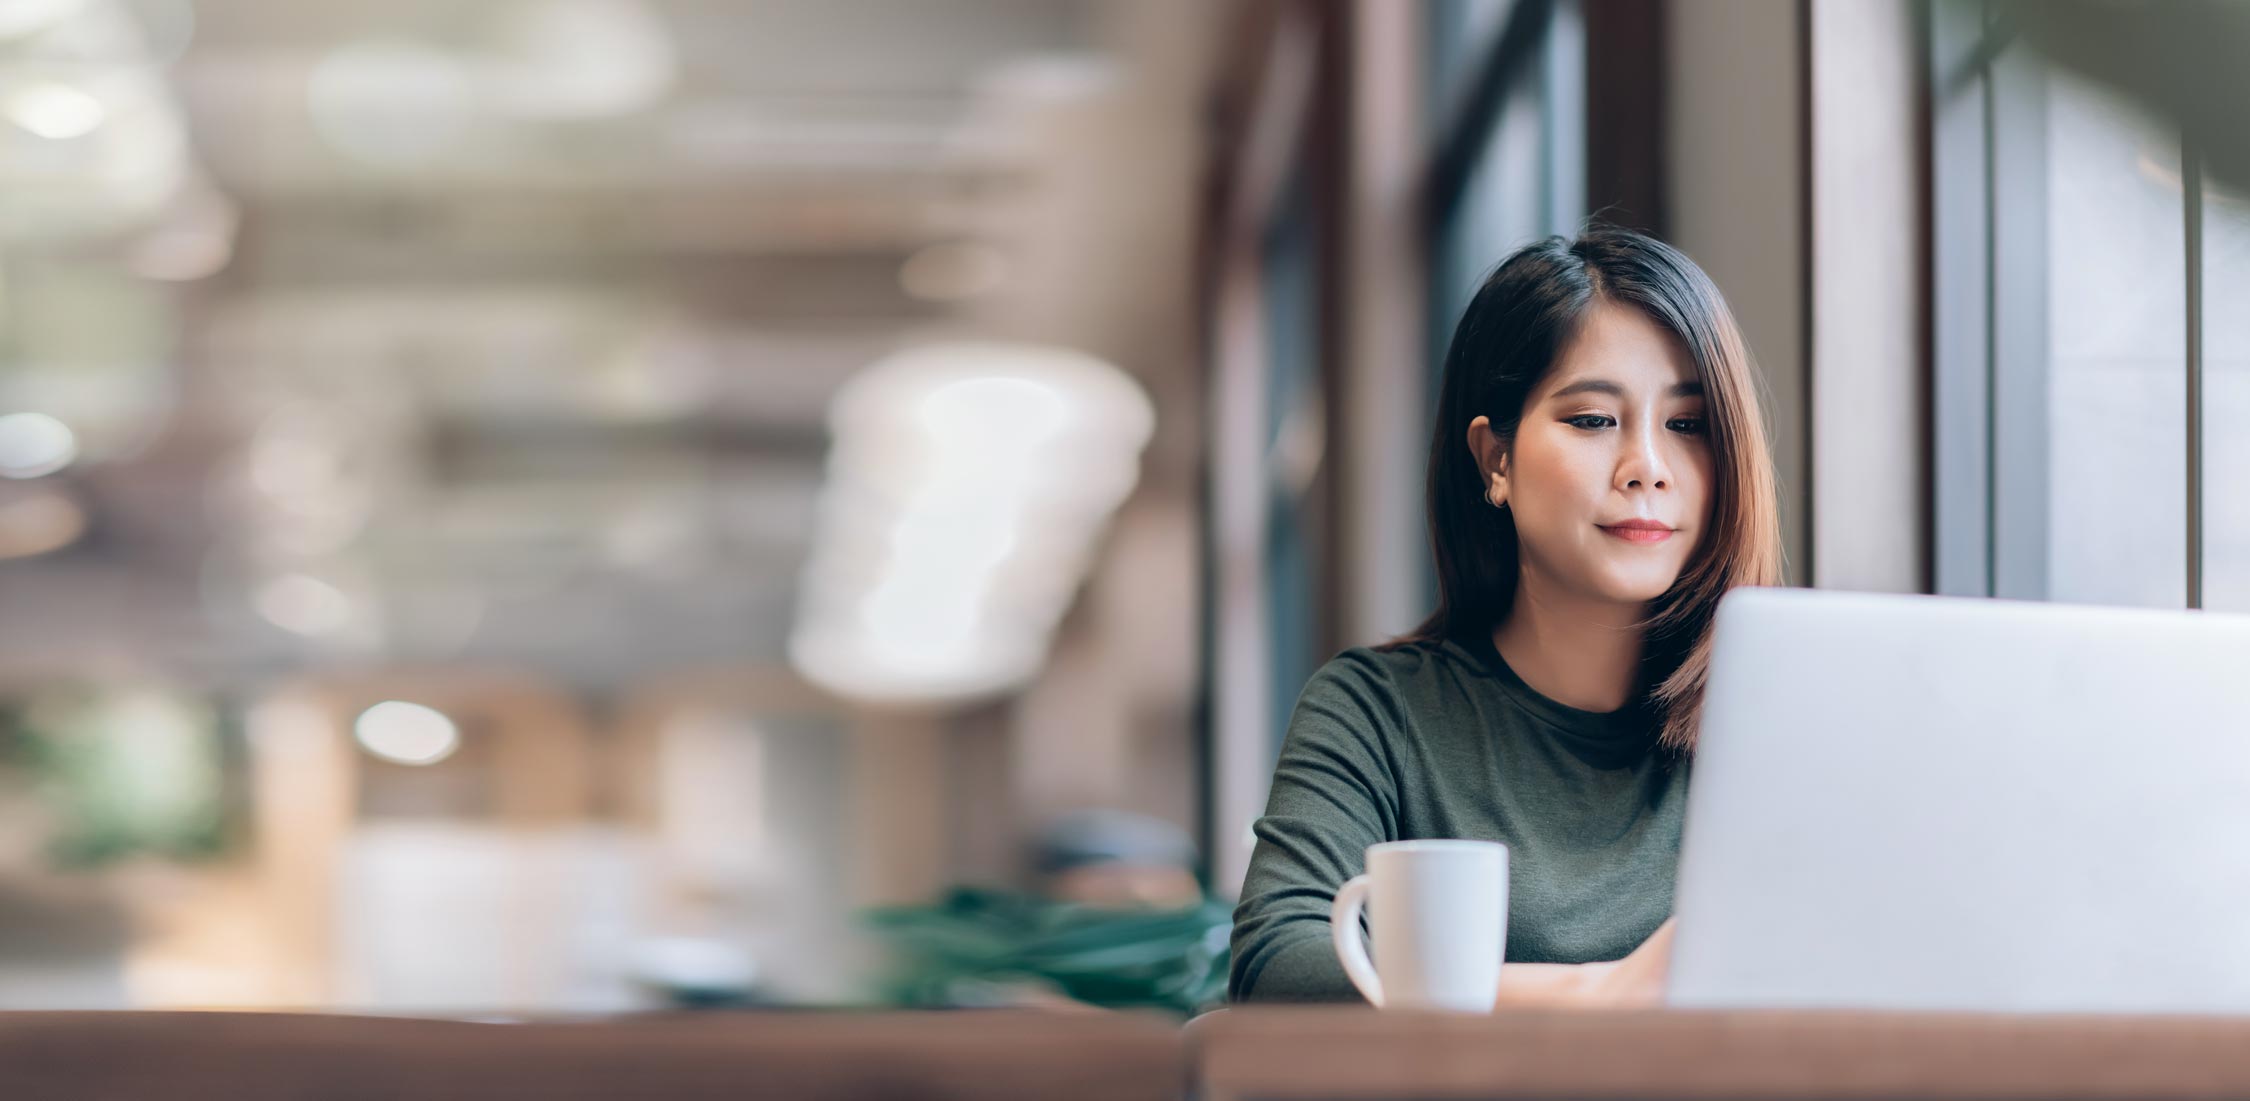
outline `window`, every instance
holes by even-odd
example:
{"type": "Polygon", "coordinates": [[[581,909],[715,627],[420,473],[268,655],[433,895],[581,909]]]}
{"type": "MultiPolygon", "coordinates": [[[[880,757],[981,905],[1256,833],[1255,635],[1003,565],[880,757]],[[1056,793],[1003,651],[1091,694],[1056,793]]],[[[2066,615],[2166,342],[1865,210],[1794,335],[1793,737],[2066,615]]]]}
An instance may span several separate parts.
{"type": "Polygon", "coordinates": [[[1321,271],[1317,211],[1302,174],[1292,177],[1261,243],[1262,294],[1266,342],[1264,421],[1267,520],[1264,529],[1264,580],[1268,640],[1269,730],[1265,766],[1271,769],[1299,693],[1324,658],[1323,595],[1319,586],[1319,510],[1312,486],[1323,448],[1322,347],[1319,319],[1321,271]]]}
{"type": "Polygon", "coordinates": [[[1223,895],[1237,891],[1251,851],[1250,826],[1261,811],[1286,725],[1305,682],[1333,650],[1327,498],[1332,490],[1324,463],[1328,386],[1335,354],[1329,334],[1334,189],[1329,178],[1333,148],[1320,137],[1335,127],[1335,101],[1325,95],[1338,28],[1321,8],[1305,4],[1282,6],[1228,124],[1235,134],[1207,234],[1220,245],[1213,257],[1210,395],[1206,425],[1205,561],[1211,583],[1205,604],[1208,781],[1203,796],[1212,889],[1223,895]]]}
{"type": "MultiPolygon", "coordinates": [[[[1438,139],[1428,187],[1435,215],[1429,247],[1428,403],[1434,414],[1442,381],[1443,359],[1454,328],[1479,284],[1512,250],[1547,235],[1575,233],[1586,213],[1586,44],[1579,6],[1552,0],[1520,0],[1515,4],[1453,0],[1426,9],[1434,62],[1428,107],[1438,139]]],[[[1436,604],[1436,578],[1427,568],[1422,581],[1427,605],[1436,604]]]]}
{"type": "Polygon", "coordinates": [[[1452,329],[1479,282],[1513,249],[1549,234],[1575,232],[1584,217],[1585,117],[1584,37],[1576,4],[1528,0],[1512,5],[1454,0],[1429,8],[1430,37],[1437,52],[1429,107],[1440,139],[1430,187],[1437,213],[1431,250],[1432,360],[1441,358],[1452,329]]]}
{"type": "Polygon", "coordinates": [[[1937,586],[1944,593],[2161,607],[2232,605],[2250,610],[2250,516],[2231,500],[2201,492],[2212,470],[2239,468],[2250,423],[2240,318],[2212,316],[2203,306],[2249,290],[2241,204],[2203,184],[2192,140],[2118,93],[2045,63],[1977,2],[1940,2],[1932,21],[1937,586]]]}
{"type": "Polygon", "coordinates": [[[1426,93],[1431,104],[1448,104],[1461,96],[1488,48],[1508,18],[1516,0],[1427,0],[1424,10],[1426,93]]]}
{"type": "Polygon", "coordinates": [[[2179,134],[2109,92],[2059,74],[2048,74],[2045,90],[2046,164],[2023,167],[2046,174],[2046,270],[2000,264],[1998,278],[2044,285],[2046,301],[2046,473],[2048,508],[2040,551],[2046,560],[2046,598],[2076,602],[2180,607],[2185,602],[2187,554],[2185,255],[2179,134]]]}

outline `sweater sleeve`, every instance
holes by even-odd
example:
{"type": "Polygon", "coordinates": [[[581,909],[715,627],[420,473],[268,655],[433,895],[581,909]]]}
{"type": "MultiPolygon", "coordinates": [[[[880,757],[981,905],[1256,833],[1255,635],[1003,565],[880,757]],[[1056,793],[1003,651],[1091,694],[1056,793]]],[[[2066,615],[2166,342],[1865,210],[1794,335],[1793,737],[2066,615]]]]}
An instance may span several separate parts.
{"type": "Polygon", "coordinates": [[[1346,1001],[1358,999],[1332,948],[1329,917],[1333,896],[1345,881],[1363,870],[1366,846],[1397,837],[1398,789],[1384,745],[1399,721],[1396,697],[1376,654],[1354,649],[1332,660],[1310,679],[1293,712],[1277,764],[1265,815],[1254,824],[1256,841],[1233,925],[1229,996],[1235,1002],[1346,1001]]]}

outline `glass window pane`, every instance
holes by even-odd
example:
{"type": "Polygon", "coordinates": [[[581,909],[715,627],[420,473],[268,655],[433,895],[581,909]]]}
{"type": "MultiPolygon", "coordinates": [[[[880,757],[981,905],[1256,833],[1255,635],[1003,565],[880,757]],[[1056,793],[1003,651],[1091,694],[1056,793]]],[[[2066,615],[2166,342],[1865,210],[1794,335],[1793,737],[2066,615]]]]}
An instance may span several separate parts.
{"type": "Polygon", "coordinates": [[[2058,76],[2048,85],[2048,155],[2049,519],[2050,596],[2056,600],[2177,607],[2185,602],[2186,566],[2185,259],[2179,147],[2177,132],[2108,92],[2058,76]]]}
{"type": "Polygon", "coordinates": [[[1526,66],[1482,142],[1459,197],[1444,218],[1436,245],[1432,299],[1435,346],[1442,353],[1458,320],[1482,280],[1510,251],[1545,234],[1545,131],[1541,105],[1533,91],[1540,67],[1534,62],[1526,66]]]}
{"type": "Polygon", "coordinates": [[[2250,470],[2250,309],[2243,308],[2250,303],[2250,182],[2230,186],[2204,178],[2202,300],[2204,384],[2203,496],[2204,506],[2204,601],[2207,608],[2250,613],[2250,493],[2242,492],[2241,476],[2250,470]]]}
{"type": "Polygon", "coordinates": [[[1426,7],[1427,55],[1427,93],[1432,117],[1442,122],[1456,104],[1485,48],[1493,44],[1515,0],[1430,0],[1426,7]]]}

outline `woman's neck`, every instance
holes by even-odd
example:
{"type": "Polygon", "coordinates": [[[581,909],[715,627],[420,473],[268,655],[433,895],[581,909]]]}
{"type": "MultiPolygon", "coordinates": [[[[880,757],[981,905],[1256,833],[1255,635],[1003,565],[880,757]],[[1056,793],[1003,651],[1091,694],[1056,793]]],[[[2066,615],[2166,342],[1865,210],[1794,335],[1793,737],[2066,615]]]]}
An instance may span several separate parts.
{"type": "Polygon", "coordinates": [[[1527,569],[1518,579],[1511,612],[1493,631],[1493,643],[1509,666],[1528,686],[1558,703],[1588,711],[1610,713],[1630,703],[1636,684],[1646,635],[1638,624],[1646,609],[1561,597],[1527,569]]]}

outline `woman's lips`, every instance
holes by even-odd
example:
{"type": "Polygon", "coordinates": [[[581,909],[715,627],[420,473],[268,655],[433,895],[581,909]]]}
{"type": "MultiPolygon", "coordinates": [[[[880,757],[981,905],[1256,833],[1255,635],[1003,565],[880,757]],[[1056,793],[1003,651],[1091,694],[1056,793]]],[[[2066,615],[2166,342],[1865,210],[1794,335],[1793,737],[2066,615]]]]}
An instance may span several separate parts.
{"type": "Polygon", "coordinates": [[[1669,539],[1674,533],[1673,529],[1648,522],[1629,522],[1622,524],[1601,526],[1601,530],[1613,537],[1636,544],[1657,544],[1669,539]]]}

